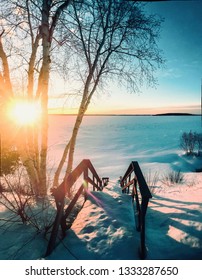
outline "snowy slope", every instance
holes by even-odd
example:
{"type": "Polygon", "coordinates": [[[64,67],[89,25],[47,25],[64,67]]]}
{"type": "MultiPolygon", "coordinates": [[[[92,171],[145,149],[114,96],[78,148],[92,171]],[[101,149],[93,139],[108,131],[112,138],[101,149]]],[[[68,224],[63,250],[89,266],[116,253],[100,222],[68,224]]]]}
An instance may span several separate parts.
{"type": "MultiPolygon", "coordinates": [[[[103,193],[92,193],[73,225],[62,244],[60,244],[48,259],[111,259],[115,260],[124,259],[138,259],[139,234],[135,229],[134,215],[130,197],[120,193],[120,187],[116,184],[110,184],[103,193]]],[[[202,205],[201,201],[202,193],[202,187],[201,174],[195,177],[195,186],[189,186],[184,184],[167,187],[163,186],[159,187],[149,204],[146,225],[146,241],[148,252],[147,259],[202,259],[202,205]]],[[[192,179],[191,173],[187,178],[187,182],[192,179]]]]}
{"type": "MultiPolygon", "coordinates": [[[[138,259],[139,234],[135,228],[134,216],[130,197],[125,194],[121,194],[119,185],[116,183],[110,183],[108,187],[103,192],[93,192],[85,203],[83,208],[64,239],[47,259],[95,259],[110,259],[114,260],[123,259],[138,259]]],[[[201,174],[191,173],[187,174],[185,183],[171,186],[166,186],[159,183],[149,204],[146,220],[146,243],[148,251],[147,259],[202,259],[202,205],[201,201],[202,193],[202,181],[201,174]]],[[[16,223],[12,225],[7,223],[5,227],[0,227],[0,259],[38,259],[43,258],[46,250],[47,243],[42,234],[37,234],[30,225],[20,225],[16,223]]],[[[6,217],[6,212],[2,211],[0,215],[6,217]]]]}
{"type": "Polygon", "coordinates": [[[163,186],[159,190],[153,197],[149,205],[147,217],[147,245],[149,249],[148,259],[202,259],[202,205],[201,201],[202,195],[202,178],[201,174],[196,174],[194,175],[190,173],[186,178],[186,183],[167,187],[163,186]],[[195,184],[193,185],[188,185],[189,181],[195,184]]]}

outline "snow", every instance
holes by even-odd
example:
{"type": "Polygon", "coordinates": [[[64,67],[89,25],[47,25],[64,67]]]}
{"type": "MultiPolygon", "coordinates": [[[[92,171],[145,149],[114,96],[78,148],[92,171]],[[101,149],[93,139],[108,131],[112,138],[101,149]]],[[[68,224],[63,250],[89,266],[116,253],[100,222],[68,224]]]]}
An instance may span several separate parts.
{"type": "Polygon", "coordinates": [[[103,192],[93,192],[89,193],[89,197],[80,213],[72,226],[71,230],[69,230],[66,237],[60,245],[55,250],[48,259],[73,259],[92,259],[96,260],[101,259],[112,259],[116,258],[117,260],[126,259],[137,259],[137,244],[139,244],[139,238],[135,231],[134,214],[132,206],[132,200],[130,196],[122,195],[119,188],[116,186],[112,191],[112,185],[107,186],[103,192]]]}
{"type": "MultiPolygon", "coordinates": [[[[122,194],[118,181],[119,176],[124,174],[131,160],[138,160],[146,179],[151,187],[152,197],[149,203],[146,219],[146,236],[147,260],[182,259],[202,260],[202,173],[195,173],[194,168],[201,167],[202,159],[198,157],[186,157],[179,147],[179,135],[184,131],[201,131],[199,117],[162,117],[147,118],[105,117],[89,118],[84,122],[79,135],[78,148],[75,160],[77,164],[82,158],[90,158],[96,169],[101,176],[110,176],[109,185],[101,192],[95,192],[89,193],[88,198],[66,236],[46,259],[51,260],[60,260],[64,259],[75,260],[130,260],[139,259],[138,250],[141,235],[136,230],[131,198],[127,194],[122,194]],[[166,179],[169,171],[178,171],[181,170],[183,175],[183,181],[177,184],[171,183],[166,179]]],[[[6,218],[10,217],[10,213],[0,204],[0,260],[24,259],[29,260],[43,259],[49,239],[44,238],[43,232],[38,231],[29,223],[22,225],[17,221],[13,223],[5,222],[6,218]]],[[[65,117],[55,117],[61,120],[53,119],[51,124],[49,157],[53,162],[57,162],[71,128],[72,117],[66,124],[65,117]]],[[[54,211],[50,206],[50,214],[54,211]]]]}
{"type": "MultiPolygon", "coordinates": [[[[194,185],[188,186],[186,183],[168,187],[168,188],[163,187],[158,192],[154,194],[149,206],[147,217],[147,245],[149,249],[149,259],[195,259],[202,259],[202,198],[202,178],[201,174],[195,174],[195,181],[194,185]]],[[[189,185],[189,180],[193,180],[193,173],[186,176],[189,185]]]]}
{"type": "MultiPolygon", "coordinates": [[[[135,228],[134,213],[132,207],[131,198],[124,194],[122,196],[118,183],[110,183],[103,193],[97,192],[92,193],[82,209],[67,236],[64,240],[48,258],[49,259],[113,259],[120,260],[129,259],[139,259],[138,250],[140,241],[140,237],[135,228]]],[[[202,205],[201,201],[202,195],[202,179],[200,174],[194,186],[178,185],[171,186],[167,189],[163,186],[157,190],[149,204],[147,216],[147,228],[146,232],[147,254],[147,259],[202,259],[202,205]]],[[[187,181],[192,177],[190,173],[187,177],[187,181]]]]}

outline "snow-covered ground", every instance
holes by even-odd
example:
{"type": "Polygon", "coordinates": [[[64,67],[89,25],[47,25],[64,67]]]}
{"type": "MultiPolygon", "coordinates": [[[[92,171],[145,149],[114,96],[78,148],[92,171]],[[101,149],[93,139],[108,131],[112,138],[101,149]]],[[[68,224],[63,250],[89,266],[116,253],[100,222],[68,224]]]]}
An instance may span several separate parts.
{"type": "Polygon", "coordinates": [[[150,202],[147,217],[147,243],[149,250],[148,259],[182,259],[180,260],[188,259],[202,259],[202,174],[197,174],[189,173],[191,174],[186,174],[184,183],[167,187],[164,185],[157,190],[150,202]]]}
{"type": "MultiPolygon", "coordinates": [[[[124,194],[122,196],[118,183],[114,184],[110,183],[103,193],[97,192],[92,193],[82,209],[72,227],[68,232],[66,237],[63,241],[47,259],[109,259],[114,260],[135,259],[139,259],[138,251],[140,243],[140,237],[135,228],[134,213],[132,207],[131,198],[124,194]]],[[[149,205],[146,224],[146,231],[147,259],[202,259],[202,205],[201,201],[202,195],[202,178],[194,179],[198,182],[195,185],[190,187],[185,185],[171,186],[167,189],[159,187],[149,205]]]]}
{"type": "MultiPolygon", "coordinates": [[[[119,175],[123,175],[131,160],[138,160],[152,191],[153,197],[149,203],[146,221],[146,243],[148,251],[147,259],[202,259],[202,173],[193,172],[195,168],[202,166],[202,158],[184,156],[179,147],[179,136],[184,131],[201,131],[199,117],[179,117],[176,123],[176,118],[170,117],[148,119],[147,117],[137,118],[103,117],[95,119],[91,117],[83,126],[79,138],[76,159],[76,164],[83,158],[90,158],[101,176],[110,176],[110,182],[103,192],[95,192],[90,195],[65,238],[47,259],[110,259],[114,260],[127,259],[138,259],[139,234],[135,228],[134,215],[131,203],[131,198],[121,193],[118,181],[119,175]],[[180,184],[172,184],[168,182],[167,177],[169,171],[178,171],[182,171],[183,179],[180,184]]],[[[0,205],[0,217],[1,221],[0,232],[0,259],[43,259],[48,241],[29,224],[23,225],[16,222],[12,224],[4,221],[10,213],[0,205]]],[[[65,139],[70,130],[71,126],[53,119],[50,134],[50,148],[49,155],[51,160],[57,162],[59,155],[64,147],[65,139]]]]}
{"type": "MultiPolygon", "coordinates": [[[[108,259],[114,260],[129,259],[139,259],[138,250],[140,241],[140,237],[135,227],[134,213],[132,207],[131,198],[127,195],[121,193],[119,184],[111,182],[102,192],[95,192],[91,193],[83,208],[77,217],[71,228],[67,232],[65,239],[61,242],[47,259],[89,260],[108,259]]],[[[165,185],[158,186],[149,204],[146,222],[146,231],[147,259],[202,259],[202,181],[201,174],[196,174],[193,179],[192,174],[188,174],[186,179],[188,183],[171,186],[166,188],[165,185]]],[[[0,229],[1,236],[0,249],[0,259],[38,259],[43,258],[46,250],[47,243],[42,234],[38,234],[30,225],[23,225],[15,224],[11,226],[6,224],[5,227],[0,229]]]]}

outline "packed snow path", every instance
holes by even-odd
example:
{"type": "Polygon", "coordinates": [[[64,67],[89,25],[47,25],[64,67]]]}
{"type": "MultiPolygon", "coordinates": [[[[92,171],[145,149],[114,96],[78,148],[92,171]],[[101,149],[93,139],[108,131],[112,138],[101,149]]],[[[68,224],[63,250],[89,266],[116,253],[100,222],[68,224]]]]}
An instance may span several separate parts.
{"type": "MultiPolygon", "coordinates": [[[[134,218],[134,212],[131,201],[131,197],[125,194],[121,194],[121,187],[117,184],[110,184],[101,192],[93,192],[85,203],[83,208],[76,219],[64,240],[57,246],[53,252],[47,259],[92,259],[96,260],[103,259],[121,260],[128,259],[139,259],[138,250],[140,242],[140,234],[136,230],[134,218]]],[[[167,187],[159,187],[149,204],[146,219],[146,245],[148,250],[146,259],[201,259],[202,255],[202,205],[201,201],[202,193],[202,179],[200,174],[195,174],[195,181],[194,185],[178,185],[167,187]]],[[[187,184],[189,181],[189,177],[187,177],[187,184]]]]}
{"type": "Polygon", "coordinates": [[[94,192],[90,193],[88,198],[73,224],[70,230],[68,230],[66,237],[56,248],[48,258],[49,259],[92,259],[96,260],[103,259],[114,259],[115,255],[117,260],[130,259],[139,259],[138,254],[138,248],[140,241],[139,234],[136,230],[135,225],[134,212],[132,204],[132,199],[130,196],[121,194],[121,187],[109,185],[101,192],[94,192]]]}

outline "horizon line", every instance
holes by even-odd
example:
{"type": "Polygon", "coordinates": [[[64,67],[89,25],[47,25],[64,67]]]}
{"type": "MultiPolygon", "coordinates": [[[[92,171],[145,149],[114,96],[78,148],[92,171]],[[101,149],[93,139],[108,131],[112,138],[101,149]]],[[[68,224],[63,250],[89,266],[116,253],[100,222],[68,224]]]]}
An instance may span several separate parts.
{"type": "MultiPolygon", "coordinates": [[[[179,112],[174,113],[170,112],[168,113],[164,113],[146,114],[127,114],[105,113],[88,113],[83,115],[86,116],[184,116],[201,116],[202,114],[186,113],[187,112],[181,113],[177,113],[179,112]]],[[[60,116],[65,115],[72,116],[76,116],[79,114],[73,113],[53,113],[51,112],[47,114],[50,115],[56,115],[60,116]]]]}

